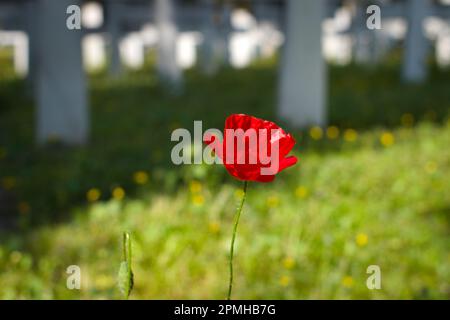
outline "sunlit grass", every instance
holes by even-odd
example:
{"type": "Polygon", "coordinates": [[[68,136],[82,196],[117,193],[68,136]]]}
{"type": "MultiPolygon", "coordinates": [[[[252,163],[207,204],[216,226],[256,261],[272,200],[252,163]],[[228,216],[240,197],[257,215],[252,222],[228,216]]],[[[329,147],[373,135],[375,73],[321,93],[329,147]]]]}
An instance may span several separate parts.
{"type": "MultiPolygon", "coordinates": [[[[358,148],[323,154],[312,152],[299,153],[300,164],[280,174],[274,183],[269,185],[250,184],[247,201],[236,246],[236,271],[235,298],[447,298],[449,289],[448,220],[449,209],[448,194],[450,177],[449,158],[450,128],[424,124],[413,130],[400,129],[393,132],[398,141],[388,149],[380,145],[378,132],[360,135],[366,143],[358,148]],[[367,267],[372,264],[379,265],[382,271],[382,290],[368,290],[365,284],[367,267]]],[[[120,248],[121,232],[128,229],[133,233],[135,284],[132,298],[224,298],[227,275],[227,252],[233,214],[239,197],[235,191],[240,185],[230,180],[212,192],[203,187],[201,181],[193,180],[173,195],[145,193],[135,199],[114,199],[98,202],[80,210],[73,221],[56,227],[42,227],[28,234],[25,238],[11,237],[1,247],[1,268],[0,283],[2,297],[107,298],[118,297],[115,279],[121,252],[120,248]],[[83,290],[73,292],[65,288],[65,267],[75,263],[83,268],[83,290]]],[[[222,167],[213,167],[212,171],[223,171],[222,167]]]]}

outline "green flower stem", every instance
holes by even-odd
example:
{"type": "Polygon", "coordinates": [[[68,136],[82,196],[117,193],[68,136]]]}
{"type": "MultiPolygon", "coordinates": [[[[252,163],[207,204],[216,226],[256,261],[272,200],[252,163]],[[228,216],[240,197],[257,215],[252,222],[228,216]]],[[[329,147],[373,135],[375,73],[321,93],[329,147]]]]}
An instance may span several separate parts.
{"type": "Polygon", "coordinates": [[[124,231],[123,236],[123,260],[121,264],[121,267],[119,271],[119,286],[123,292],[125,299],[128,299],[134,285],[134,278],[131,265],[132,264],[132,260],[131,241],[130,234],[124,231]]]}
{"type": "Polygon", "coordinates": [[[229,268],[230,272],[229,281],[228,293],[227,300],[230,300],[231,296],[233,280],[233,266],[234,246],[235,240],[240,217],[246,197],[248,182],[249,181],[245,181],[244,183],[243,194],[241,201],[236,213],[235,223],[234,225],[233,232],[230,249],[230,253],[229,268]]]}
{"type": "Polygon", "coordinates": [[[131,242],[129,233],[125,232],[123,234],[123,260],[128,262],[131,270],[131,261],[132,257],[131,246],[131,242]]]}

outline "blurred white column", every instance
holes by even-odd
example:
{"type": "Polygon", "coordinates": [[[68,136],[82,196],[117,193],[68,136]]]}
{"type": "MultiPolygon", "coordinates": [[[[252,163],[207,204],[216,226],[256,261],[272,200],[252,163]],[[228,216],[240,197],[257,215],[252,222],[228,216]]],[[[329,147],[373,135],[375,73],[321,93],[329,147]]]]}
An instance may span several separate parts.
{"type": "Polygon", "coordinates": [[[426,57],[428,52],[428,44],[424,34],[423,23],[424,19],[429,13],[429,0],[408,0],[406,5],[407,11],[406,13],[408,18],[408,29],[405,41],[404,55],[402,75],[404,80],[408,82],[416,82],[414,83],[422,82],[426,79],[427,75],[426,57]]]}
{"type": "Polygon", "coordinates": [[[351,30],[352,16],[351,8],[344,7],[335,11],[334,15],[323,20],[322,25],[322,47],[324,59],[335,64],[343,65],[350,64],[352,57],[352,36],[345,31],[351,30]]]}
{"type": "Polygon", "coordinates": [[[439,66],[443,68],[447,68],[450,67],[450,30],[447,31],[447,32],[440,35],[439,36],[436,41],[436,59],[439,66]]]}
{"type": "Polygon", "coordinates": [[[80,5],[79,1],[73,0],[38,0],[36,14],[38,19],[37,30],[39,37],[36,43],[37,49],[36,81],[37,103],[38,107],[37,114],[37,142],[41,144],[53,138],[68,144],[82,144],[86,142],[88,135],[88,108],[85,77],[82,66],[81,43],[81,30],[67,30],[66,23],[67,16],[66,11],[68,6],[75,4],[80,5]]]}
{"type": "Polygon", "coordinates": [[[16,32],[14,42],[14,67],[17,74],[21,76],[25,76],[28,74],[29,62],[29,58],[28,54],[29,48],[29,44],[27,35],[23,32],[16,32]]]}
{"type": "Polygon", "coordinates": [[[230,35],[229,44],[229,61],[231,65],[235,68],[244,68],[250,65],[257,55],[258,35],[257,31],[249,31],[245,32],[234,32],[230,35]]]}
{"type": "Polygon", "coordinates": [[[103,36],[99,34],[89,34],[84,36],[82,40],[82,44],[83,56],[84,67],[89,71],[96,71],[100,69],[104,66],[106,62],[105,47],[105,42],[103,36]]]}
{"type": "Polygon", "coordinates": [[[286,120],[296,127],[303,127],[309,125],[324,125],[326,121],[326,76],[325,63],[322,54],[322,22],[326,2],[322,0],[288,0],[286,10],[287,23],[286,28],[286,40],[283,50],[279,83],[279,100],[278,113],[281,118],[286,120]]]}
{"type": "Polygon", "coordinates": [[[144,43],[140,33],[138,32],[132,32],[122,39],[119,46],[120,48],[120,54],[122,58],[124,65],[132,69],[139,69],[143,67],[144,63],[144,43]]]}
{"type": "Polygon", "coordinates": [[[179,34],[177,41],[176,50],[176,56],[177,64],[183,69],[188,69],[192,67],[196,64],[197,58],[197,47],[199,42],[200,35],[196,32],[184,32],[179,34]]]}
{"type": "Polygon", "coordinates": [[[258,24],[257,31],[258,35],[257,36],[257,56],[261,58],[269,58],[273,56],[277,51],[277,49],[281,46],[284,41],[284,36],[275,25],[270,22],[262,22],[258,24]]]}
{"type": "Polygon", "coordinates": [[[159,32],[157,64],[157,68],[160,78],[170,91],[177,92],[182,89],[182,73],[177,63],[176,49],[178,33],[175,18],[175,10],[173,0],[156,0],[155,5],[155,13],[156,25],[159,32]]]}
{"type": "Polygon", "coordinates": [[[246,10],[242,9],[232,10],[231,17],[231,24],[233,29],[237,31],[231,33],[229,37],[229,61],[232,66],[236,68],[243,68],[248,66],[256,58],[259,38],[258,25],[254,16],[246,10]]]}
{"type": "Polygon", "coordinates": [[[22,76],[26,76],[28,73],[29,63],[28,50],[29,48],[27,35],[21,31],[0,31],[0,46],[5,46],[12,47],[13,51],[13,59],[14,69],[17,75],[22,76]]]}

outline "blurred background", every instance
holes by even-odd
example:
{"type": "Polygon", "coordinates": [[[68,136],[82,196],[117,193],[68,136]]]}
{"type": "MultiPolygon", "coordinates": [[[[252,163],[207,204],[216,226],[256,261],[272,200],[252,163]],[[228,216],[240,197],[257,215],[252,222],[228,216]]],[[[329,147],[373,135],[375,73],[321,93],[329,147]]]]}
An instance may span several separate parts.
{"type": "Polygon", "coordinates": [[[171,132],[178,127],[193,130],[193,120],[203,120],[203,128],[223,128],[225,118],[232,113],[245,113],[275,121],[292,133],[298,142],[293,151],[300,163],[282,173],[270,184],[251,183],[239,228],[235,258],[235,299],[450,299],[450,256],[449,227],[450,203],[450,1],[446,0],[241,0],[114,0],[92,1],[64,0],[0,0],[0,299],[106,299],[122,297],[117,287],[122,231],[130,231],[133,239],[135,285],[131,299],[224,299],[228,280],[228,249],[234,213],[242,194],[241,183],[233,179],[222,166],[194,165],[175,166],[171,161],[171,132]],[[369,290],[366,285],[368,265],[380,266],[382,281],[380,290],[369,290]],[[81,267],[81,290],[67,289],[67,266],[81,267]]]}

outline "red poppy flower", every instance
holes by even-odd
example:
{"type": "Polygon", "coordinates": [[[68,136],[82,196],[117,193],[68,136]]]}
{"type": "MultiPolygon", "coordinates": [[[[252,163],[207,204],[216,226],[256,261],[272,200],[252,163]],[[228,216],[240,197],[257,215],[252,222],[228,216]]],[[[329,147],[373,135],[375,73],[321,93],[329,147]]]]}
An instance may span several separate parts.
{"type": "Polygon", "coordinates": [[[223,141],[217,141],[217,137],[206,137],[205,141],[214,151],[222,161],[225,167],[230,174],[240,180],[248,181],[269,182],[273,181],[277,173],[297,163],[297,158],[294,156],[287,156],[295,144],[294,138],[274,123],[266,120],[243,114],[234,114],[226,118],[223,141]]]}

